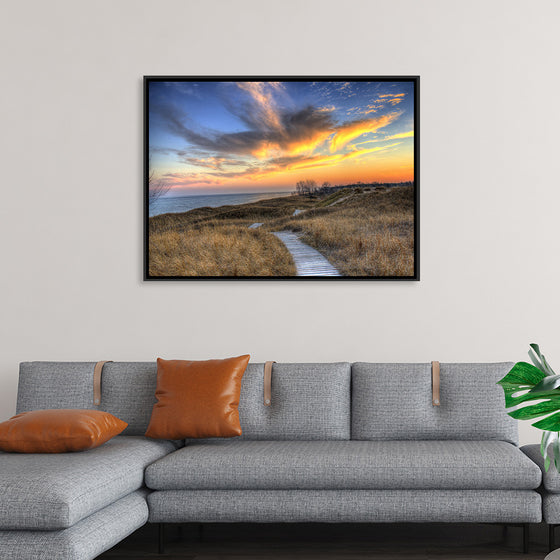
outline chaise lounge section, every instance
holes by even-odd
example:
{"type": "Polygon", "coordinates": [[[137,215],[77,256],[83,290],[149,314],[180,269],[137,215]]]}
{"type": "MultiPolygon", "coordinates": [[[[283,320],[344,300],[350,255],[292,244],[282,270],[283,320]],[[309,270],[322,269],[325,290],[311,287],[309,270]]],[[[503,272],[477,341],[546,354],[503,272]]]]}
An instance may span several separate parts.
{"type": "MultiPolygon", "coordinates": [[[[117,436],[100,447],[76,453],[38,454],[0,453],[0,557],[15,560],[90,560],[115,545],[148,521],[147,492],[144,486],[144,471],[148,465],[177,449],[178,444],[170,441],[151,440],[142,436],[155,398],[155,365],[151,363],[150,375],[144,377],[146,384],[153,377],[150,389],[140,387],[138,378],[129,383],[127,366],[107,364],[104,372],[103,407],[129,424],[122,436],[117,436]],[[142,398],[150,400],[148,406],[139,408],[142,398]]],[[[93,405],[93,363],[62,363],[37,362],[20,364],[17,412],[55,408],[98,408],[93,405]]]]}

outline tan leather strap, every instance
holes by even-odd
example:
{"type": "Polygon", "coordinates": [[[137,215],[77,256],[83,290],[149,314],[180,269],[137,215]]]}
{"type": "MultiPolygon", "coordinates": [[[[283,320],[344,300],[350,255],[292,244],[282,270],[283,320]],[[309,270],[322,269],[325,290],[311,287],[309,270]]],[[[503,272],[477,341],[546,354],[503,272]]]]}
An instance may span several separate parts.
{"type": "Polygon", "coordinates": [[[433,406],[440,406],[440,363],[437,361],[432,361],[432,402],[433,406]]]}
{"type": "Polygon", "coordinates": [[[277,362],[271,361],[266,361],[264,367],[264,391],[263,389],[264,405],[267,406],[271,406],[271,392],[272,370],[272,365],[277,362]]]}
{"type": "Polygon", "coordinates": [[[100,405],[101,401],[101,382],[103,367],[107,362],[113,362],[110,360],[105,361],[99,361],[95,364],[94,371],[94,392],[93,401],[94,405],[100,405]]]}

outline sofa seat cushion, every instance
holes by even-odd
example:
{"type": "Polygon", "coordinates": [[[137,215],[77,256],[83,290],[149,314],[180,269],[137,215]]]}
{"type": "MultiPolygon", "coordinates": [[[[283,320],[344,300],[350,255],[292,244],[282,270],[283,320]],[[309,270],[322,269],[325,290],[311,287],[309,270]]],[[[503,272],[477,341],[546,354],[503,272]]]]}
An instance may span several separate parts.
{"type": "MultiPolygon", "coordinates": [[[[540,451],[540,444],[531,444],[522,447],[521,449],[534,463],[538,465],[542,473],[542,480],[544,489],[549,493],[556,494],[560,494],[560,474],[554,465],[553,459],[547,472],[544,463],[544,459],[540,451]]],[[[549,451],[552,460],[553,454],[552,447],[549,451]]]]}
{"type": "Polygon", "coordinates": [[[54,530],[67,528],[95,512],[142,487],[145,468],[153,462],[176,449],[176,445],[167,441],[150,440],[143,437],[117,436],[100,447],[83,452],[52,454],[24,454],[0,453],[0,530],[54,530]]]}
{"type": "Polygon", "coordinates": [[[549,493],[545,491],[542,494],[542,498],[543,520],[548,524],[552,524],[556,525],[560,524],[560,494],[549,493]]]}
{"type": "Polygon", "coordinates": [[[191,443],[149,466],[146,471],[146,483],[149,488],[159,490],[207,489],[212,490],[251,489],[507,489],[521,490],[538,488],[541,480],[541,470],[516,447],[506,442],[491,441],[242,441],[237,440],[191,443]]]}

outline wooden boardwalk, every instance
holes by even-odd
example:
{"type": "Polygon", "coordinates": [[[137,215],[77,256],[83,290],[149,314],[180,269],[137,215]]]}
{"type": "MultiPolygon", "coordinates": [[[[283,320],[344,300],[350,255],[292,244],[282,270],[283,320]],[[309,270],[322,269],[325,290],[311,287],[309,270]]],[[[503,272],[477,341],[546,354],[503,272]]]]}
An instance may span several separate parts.
{"type": "Polygon", "coordinates": [[[287,231],[273,232],[273,234],[283,242],[293,258],[296,268],[297,276],[341,276],[338,270],[319,252],[301,241],[295,233],[287,231]]]}

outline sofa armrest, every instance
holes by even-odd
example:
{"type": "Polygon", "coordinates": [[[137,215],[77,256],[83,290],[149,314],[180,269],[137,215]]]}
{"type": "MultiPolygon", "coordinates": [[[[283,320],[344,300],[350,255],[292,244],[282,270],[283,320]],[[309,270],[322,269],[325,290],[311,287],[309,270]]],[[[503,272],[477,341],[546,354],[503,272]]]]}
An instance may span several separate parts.
{"type": "Polygon", "coordinates": [[[544,467],[544,459],[540,451],[540,444],[532,444],[521,447],[521,450],[535,463],[541,468],[543,479],[543,486],[549,493],[560,494],[560,474],[552,463],[547,473],[544,467]]]}

